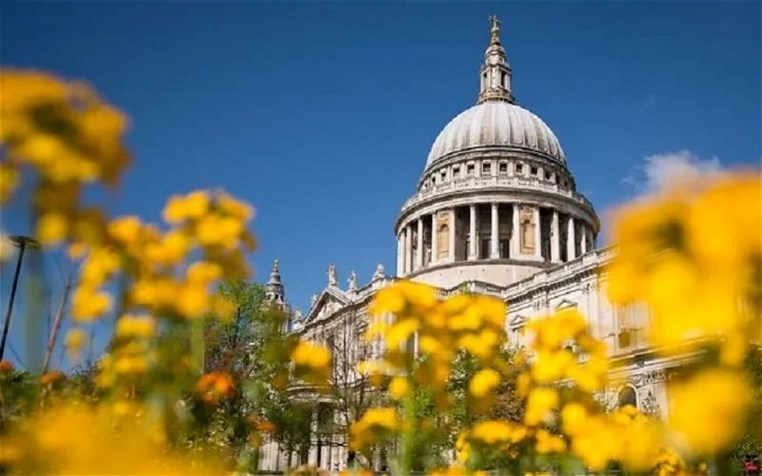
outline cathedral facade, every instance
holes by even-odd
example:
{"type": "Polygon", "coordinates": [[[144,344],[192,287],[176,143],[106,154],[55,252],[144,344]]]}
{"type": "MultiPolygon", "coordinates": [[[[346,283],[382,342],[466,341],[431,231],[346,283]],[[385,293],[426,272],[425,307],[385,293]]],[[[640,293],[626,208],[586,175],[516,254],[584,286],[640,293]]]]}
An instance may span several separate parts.
{"type": "MultiPolygon", "coordinates": [[[[378,353],[378,348],[367,349],[362,339],[369,304],[378,290],[402,278],[433,285],[443,297],[461,292],[482,293],[506,301],[505,329],[512,345],[522,345],[525,323],[563,308],[577,308],[588,320],[593,334],[607,344],[613,364],[611,397],[614,404],[634,404],[645,413],[665,415],[666,409],[666,374],[678,362],[659,359],[646,345],[647,310],[639,306],[617,307],[606,299],[606,264],[613,258],[613,249],[595,246],[601,224],[591,202],[578,192],[559,139],[539,117],[516,103],[511,84],[512,70],[501,42],[499,21],[493,17],[490,38],[478,79],[479,91],[475,105],[454,117],[436,137],[413,195],[404,203],[394,225],[397,247],[396,273],[389,275],[380,264],[369,283],[360,285],[352,272],[345,289],[341,289],[335,267],[329,267],[327,286],[313,298],[308,313],[293,313],[292,329],[307,339],[324,343],[353,361],[378,353]]],[[[316,438],[307,453],[286,456],[274,441],[262,447],[260,468],[280,471],[292,464],[306,462],[328,470],[340,470],[347,466],[348,450],[341,438],[321,442],[316,438]]],[[[268,285],[268,297],[285,306],[284,290],[276,263],[268,285]]],[[[340,416],[331,414],[328,419],[339,425],[340,416]]],[[[315,414],[312,431],[317,427],[320,416],[315,414]]]]}

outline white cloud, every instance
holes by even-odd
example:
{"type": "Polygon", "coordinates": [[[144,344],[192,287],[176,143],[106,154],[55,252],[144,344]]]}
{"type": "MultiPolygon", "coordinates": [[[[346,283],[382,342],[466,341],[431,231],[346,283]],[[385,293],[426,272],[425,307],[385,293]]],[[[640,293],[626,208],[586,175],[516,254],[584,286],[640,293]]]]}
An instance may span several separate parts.
{"type": "Polygon", "coordinates": [[[632,187],[633,191],[640,195],[648,195],[661,192],[668,188],[683,186],[688,186],[693,183],[708,176],[721,173],[723,168],[717,156],[704,159],[700,158],[688,150],[682,150],[676,152],[656,154],[645,157],[643,164],[636,167],[631,174],[624,178],[622,182],[632,187]]]}

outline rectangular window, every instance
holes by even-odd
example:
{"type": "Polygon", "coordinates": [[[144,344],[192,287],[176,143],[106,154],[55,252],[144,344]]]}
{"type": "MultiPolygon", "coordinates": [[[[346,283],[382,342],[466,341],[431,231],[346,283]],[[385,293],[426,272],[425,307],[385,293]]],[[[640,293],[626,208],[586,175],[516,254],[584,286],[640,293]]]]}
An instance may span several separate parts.
{"type": "Polygon", "coordinates": [[[482,172],[486,174],[489,174],[491,170],[491,165],[489,162],[486,162],[482,163],[482,172]]]}
{"type": "Polygon", "coordinates": [[[507,173],[508,169],[508,164],[505,162],[501,162],[499,165],[499,173],[507,173]]]}
{"type": "Polygon", "coordinates": [[[489,258],[490,254],[490,248],[491,240],[489,239],[485,239],[481,240],[481,246],[479,252],[479,258],[481,259],[485,259],[489,258]]]}
{"type": "Polygon", "coordinates": [[[499,252],[500,258],[506,259],[509,258],[509,240],[507,239],[500,239],[499,242],[499,252]]]}
{"type": "Polygon", "coordinates": [[[518,163],[518,164],[515,165],[515,169],[516,173],[523,173],[523,164],[518,163]]]}
{"type": "Polygon", "coordinates": [[[460,168],[458,167],[453,167],[452,171],[453,173],[453,178],[455,178],[459,177],[460,173],[460,168]]]}
{"type": "Polygon", "coordinates": [[[444,181],[446,180],[447,176],[446,171],[442,171],[440,175],[441,175],[441,180],[444,181]]]}
{"type": "Polygon", "coordinates": [[[545,179],[547,180],[551,180],[551,177],[552,175],[550,171],[545,171],[545,179]]]}
{"type": "Polygon", "coordinates": [[[472,164],[468,164],[467,167],[467,174],[469,175],[473,175],[475,170],[475,166],[472,164]]]}
{"type": "Polygon", "coordinates": [[[537,176],[538,174],[538,168],[534,166],[530,168],[530,174],[533,176],[537,176]]]}

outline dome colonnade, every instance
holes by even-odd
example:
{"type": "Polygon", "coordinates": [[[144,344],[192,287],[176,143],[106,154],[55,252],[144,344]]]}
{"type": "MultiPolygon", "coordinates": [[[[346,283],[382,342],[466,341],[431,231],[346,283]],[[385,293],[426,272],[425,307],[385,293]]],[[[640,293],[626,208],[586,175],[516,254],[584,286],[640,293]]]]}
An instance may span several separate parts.
{"type": "Polygon", "coordinates": [[[397,243],[397,275],[445,287],[468,279],[506,285],[528,276],[539,269],[572,260],[594,248],[599,222],[591,203],[577,191],[560,143],[550,128],[533,113],[515,104],[511,86],[511,69],[500,41],[498,20],[493,17],[490,43],[480,73],[480,92],[476,105],[456,116],[441,132],[434,142],[415,194],[406,201],[395,224],[397,243]]]}

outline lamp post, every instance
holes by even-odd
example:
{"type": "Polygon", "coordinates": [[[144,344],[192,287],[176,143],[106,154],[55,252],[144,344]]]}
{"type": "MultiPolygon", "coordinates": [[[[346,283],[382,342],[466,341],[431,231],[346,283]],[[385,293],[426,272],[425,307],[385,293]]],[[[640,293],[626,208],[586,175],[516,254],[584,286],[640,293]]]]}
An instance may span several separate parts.
{"type": "Polygon", "coordinates": [[[41,248],[39,242],[29,237],[18,235],[13,235],[9,237],[13,244],[20,249],[18,257],[14,276],[11,291],[8,307],[3,327],[2,340],[0,343],[0,360],[3,359],[12,312],[13,305],[17,288],[18,280],[24,255],[26,248],[35,249],[41,248]]]}

